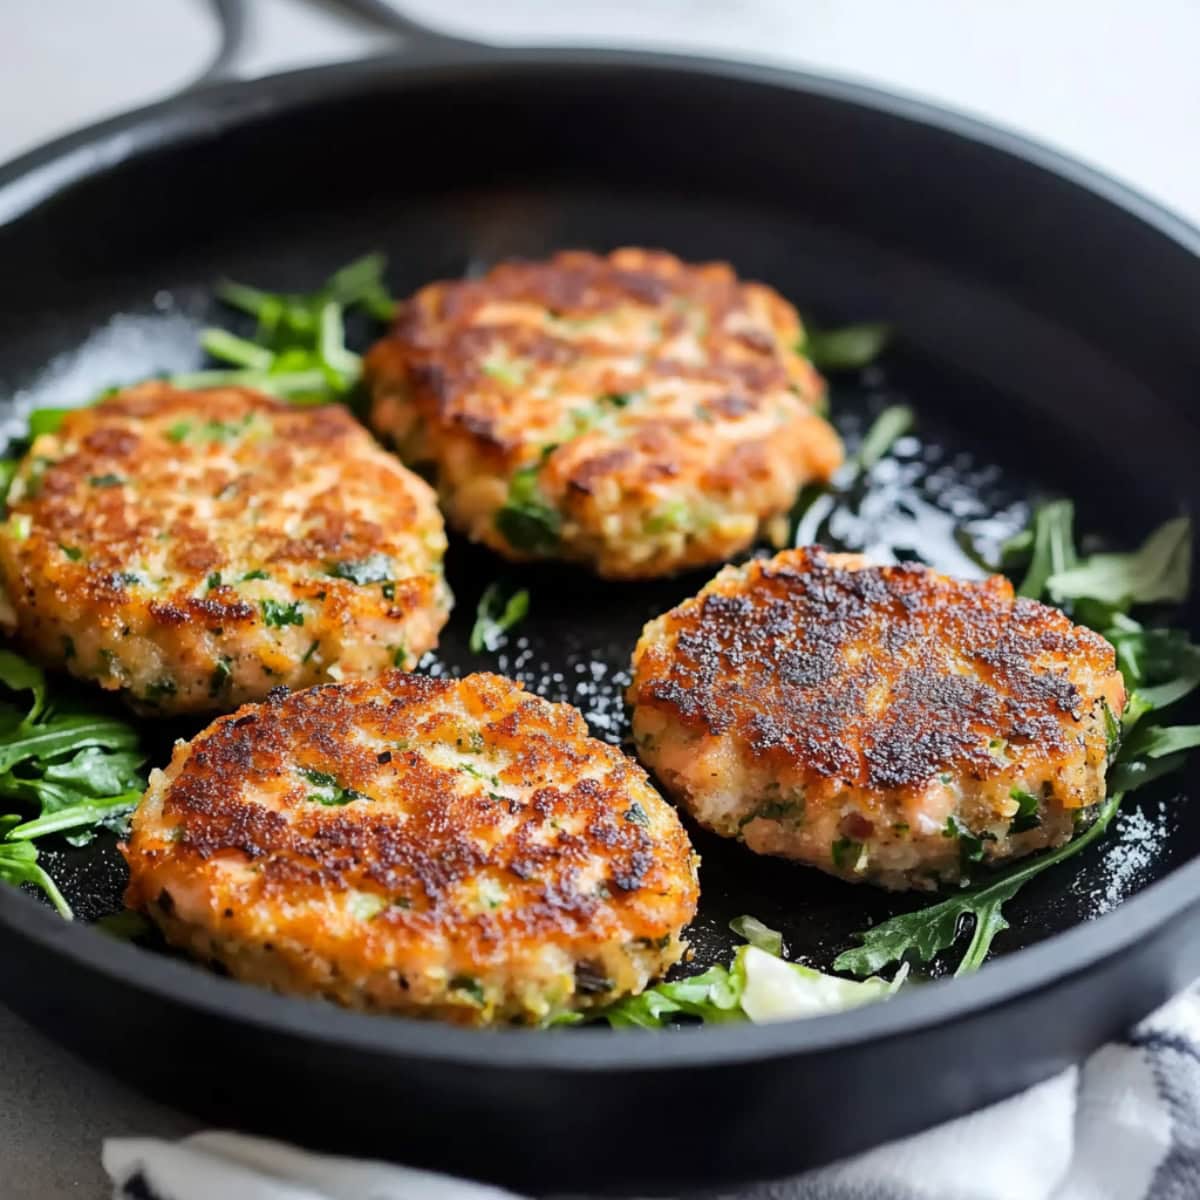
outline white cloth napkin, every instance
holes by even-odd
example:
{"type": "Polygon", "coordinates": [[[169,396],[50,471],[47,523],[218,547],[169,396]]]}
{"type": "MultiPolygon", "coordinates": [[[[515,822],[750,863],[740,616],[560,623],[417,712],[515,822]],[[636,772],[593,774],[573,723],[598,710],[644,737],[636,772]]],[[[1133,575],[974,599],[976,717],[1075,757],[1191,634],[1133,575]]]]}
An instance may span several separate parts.
{"type": "MultiPolygon", "coordinates": [[[[1145,1021],[1126,1040],[1106,1045],[1083,1064],[1014,1098],[928,1132],[803,1176],[744,1189],[737,1200],[1200,1200],[1200,986],[1180,996],[1145,1021]]],[[[206,1132],[175,1142],[156,1139],[109,1139],[102,1158],[117,1200],[403,1200],[504,1200],[513,1194],[473,1182],[390,1164],[314,1154],[290,1145],[227,1132],[206,1132]]]]}

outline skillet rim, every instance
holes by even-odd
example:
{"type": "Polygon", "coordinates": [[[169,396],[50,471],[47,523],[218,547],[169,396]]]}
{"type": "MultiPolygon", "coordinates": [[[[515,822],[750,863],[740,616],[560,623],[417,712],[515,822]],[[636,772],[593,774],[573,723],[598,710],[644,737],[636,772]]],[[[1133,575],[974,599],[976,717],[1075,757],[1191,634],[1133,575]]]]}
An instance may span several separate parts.
{"type": "MultiPolygon", "coordinates": [[[[652,1039],[635,1030],[477,1031],[408,1018],[368,1015],[223,979],[204,968],[115,940],[86,925],[65,922],[35,898],[14,888],[0,887],[0,931],[133,989],[205,1014],[330,1045],[451,1064],[523,1070],[602,1073],[727,1065],[831,1051],[969,1018],[1019,996],[1033,996],[1093,970],[1200,904],[1200,854],[1105,914],[995,961],[977,975],[934,982],[876,1006],[773,1025],[684,1028],[652,1039]]],[[[781,66],[649,51],[559,47],[528,49],[437,43],[365,60],[312,67],[257,79],[211,85],[113,117],[38,147],[0,167],[0,227],[27,214],[73,184],[155,149],[216,134],[230,125],[360,92],[397,74],[413,78],[576,66],[690,75],[798,91],[928,127],[1026,162],[1121,210],[1195,257],[1200,257],[1200,229],[1140,192],[1031,138],[928,102],[861,83],[781,66]]]]}

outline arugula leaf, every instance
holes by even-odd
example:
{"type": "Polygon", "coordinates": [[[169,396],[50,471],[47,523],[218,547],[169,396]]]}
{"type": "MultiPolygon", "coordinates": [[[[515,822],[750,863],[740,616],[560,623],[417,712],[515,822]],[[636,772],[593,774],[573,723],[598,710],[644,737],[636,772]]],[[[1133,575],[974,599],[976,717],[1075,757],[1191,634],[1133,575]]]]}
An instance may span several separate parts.
{"type": "Polygon", "coordinates": [[[38,863],[38,849],[29,841],[8,843],[0,841],[0,880],[11,885],[29,884],[38,888],[46,895],[62,917],[69,920],[73,917],[72,910],[52,879],[38,863]]]}
{"type": "Polygon", "coordinates": [[[873,423],[858,448],[856,459],[861,471],[868,471],[889,452],[896,441],[913,427],[916,419],[913,410],[905,405],[894,405],[883,410],[873,423]]]}
{"type": "Polygon", "coordinates": [[[822,331],[809,328],[799,348],[819,370],[832,371],[857,369],[867,366],[877,358],[891,338],[891,327],[885,324],[876,322],[858,324],[822,331]]]}
{"type": "MultiPolygon", "coordinates": [[[[1113,625],[1101,632],[1117,651],[1117,660],[1138,715],[1164,708],[1190,694],[1200,683],[1200,645],[1194,644],[1184,630],[1169,628],[1146,628],[1123,614],[1116,614],[1113,625]]],[[[1131,724],[1127,710],[1126,726],[1131,724]]]]}
{"type": "Polygon", "coordinates": [[[986,882],[956,894],[946,900],[891,919],[857,935],[862,944],[841,954],[834,960],[833,969],[860,976],[873,974],[887,966],[913,957],[925,963],[955,943],[965,919],[975,920],[975,931],[970,948],[955,974],[963,974],[981,965],[993,939],[1006,925],[999,909],[1027,882],[1047,869],[1081,852],[1103,835],[1123,796],[1117,791],[1102,802],[1095,821],[1082,835],[1042,856],[1024,860],[986,882]]]}
{"type": "Polygon", "coordinates": [[[131,814],[143,794],[138,790],[100,800],[82,802],[53,810],[40,817],[14,827],[7,835],[10,841],[31,840],[53,833],[57,833],[84,828],[93,829],[97,826],[131,814]]]}
{"type": "Polygon", "coordinates": [[[1131,553],[1096,553],[1078,562],[1057,566],[1046,581],[1046,588],[1056,601],[1084,598],[1100,603],[1125,607],[1131,604],[1180,603],[1187,597],[1190,579],[1191,551],[1191,521],[1187,516],[1168,521],[1151,534],[1138,551],[1131,553]]]}
{"type": "Polygon", "coordinates": [[[210,357],[252,370],[268,371],[276,358],[273,352],[250,340],[238,337],[226,330],[218,328],[209,328],[201,331],[199,338],[201,347],[210,357]]]}
{"type": "Polygon", "coordinates": [[[361,381],[362,359],[345,345],[345,316],[350,309],[360,308],[377,321],[389,320],[395,308],[382,279],[387,260],[380,254],[368,254],[333,273],[316,292],[304,294],[274,293],[236,282],[222,281],[215,290],[220,301],[255,318],[258,326],[250,339],[221,328],[204,329],[199,342],[209,356],[234,369],[212,369],[175,375],[170,380],[180,387],[248,386],[299,403],[325,403],[347,399],[361,381]]]}
{"type": "Polygon", "coordinates": [[[44,671],[39,667],[7,649],[0,649],[0,683],[14,692],[31,691],[33,696],[31,707],[25,718],[26,723],[35,721],[45,706],[46,698],[46,681],[44,671]]]}
{"type": "Polygon", "coordinates": [[[742,915],[730,921],[729,928],[749,943],[770,954],[781,957],[783,953],[783,939],[781,933],[771,929],[751,915],[742,915]]]}
{"type": "Polygon", "coordinates": [[[732,920],[730,927],[751,944],[739,947],[729,968],[717,965],[689,978],[659,984],[591,1012],[560,1014],[548,1023],[558,1025],[605,1019],[612,1027],[662,1028],[679,1017],[710,1023],[765,1022],[802,1018],[846,1009],[888,998],[903,984],[908,970],[903,966],[890,984],[882,979],[846,980],[782,959],[782,935],[749,915],[732,920]]]}
{"type": "Polygon", "coordinates": [[[473,653],[496,650],[501,643],[502,636],[526,617],[530,606],[530,594],[525,588],[514,592],[506,598],[504,586],[498,582],[493,582],[485,589],[478,603],[476,619],[470,637],[469,647],[473,653]]]}
{"type": "Polygon", "coordinates": [[[0,881],[37,886],[65,918],[72,916],[69,906],[39,861],[35,839],[61,833],[73,844],[83,844],[100,828],[120,829],[138,801],[145,786],[137,732],[124,721],[79,706],[63,704],[52,695],[43,670],[11,651],[0,649],[0,685],[17,696],[31,692],[32,700],[24,715],[15,706],[0,704],[0,794],[35,812],[27,817],[16,813],[0,818],[0,881]]]}
{"type": "Polygon", "coordinates": [[[1032,556],[1025,575],[1017,590],[1019,596],[1040,600],[1046,590],[1047,584],[1052,575],[1069,570],[1077,563],[1073,533],[1074,506],[1069,500],[1057,500],[1039,506],[1033,520],[1032,556]]]}

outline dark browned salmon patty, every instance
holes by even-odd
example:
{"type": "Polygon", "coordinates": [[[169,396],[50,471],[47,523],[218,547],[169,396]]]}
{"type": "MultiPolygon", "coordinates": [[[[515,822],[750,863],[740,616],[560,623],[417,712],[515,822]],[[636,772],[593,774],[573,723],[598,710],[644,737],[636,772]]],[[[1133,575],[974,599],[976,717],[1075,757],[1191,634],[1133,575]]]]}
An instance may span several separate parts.
{"type": "Polygon", "coordinates": [[[723,835],[740,837],[752,850],[798,859],[849,880],[868,880],[891,888],[926,887],[958,879],[969,863],[1018,855],[1068,840],[1079,816],[1105,797],[1107,713],[1120,715],[1126,695],[1111,645],[1051,607],[1015,596],[1008,580],[962,581],[918,565],[872,566],[859,557],[806,548],[724,570],[695,597],[648,624],[635,651],[629,696],[639,756],[699,822],[723,835]]]}

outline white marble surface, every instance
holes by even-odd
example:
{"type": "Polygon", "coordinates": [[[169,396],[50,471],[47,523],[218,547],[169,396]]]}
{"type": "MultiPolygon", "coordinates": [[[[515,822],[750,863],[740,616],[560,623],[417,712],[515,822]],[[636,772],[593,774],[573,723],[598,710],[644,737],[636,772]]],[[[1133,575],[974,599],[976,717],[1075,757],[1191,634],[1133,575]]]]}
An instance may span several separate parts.
{"type": "MultiPolygon", "coordinates": [[[[1188,0],[1005,0],[1004,4],[951,0],[532,0],[413,0],[406,11],[451,32],[492,42],[620,44],[672,48],[781,62],[880,83],[985,116],[1066,150],[1132,184],[1191,219],[1200,223],[1200,1],[1188,0]]],[[[0,0],[0,161],[92,120],[168,95],[202,68],[217,45],[205,0],[0,0]]],[[[98,1199],[105,1194],[98,1163],[98,1139],[109,1133],[173,1134],[188,1128],[187,1118],[148,1102],[78,1063],[0,1008],[0,1194],[7,1200],[98,1199]]],[[[309,0],[251,0],[252,36],[238,69],[251,75],[384,49],[388,39],[360,25],[343,23],[328,6],[309,0]]]]}

